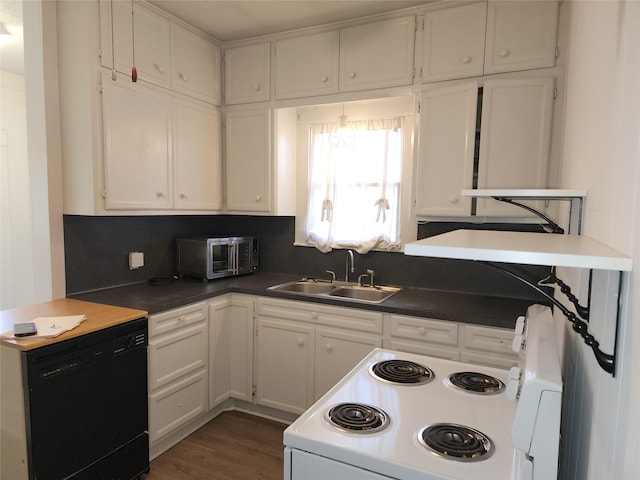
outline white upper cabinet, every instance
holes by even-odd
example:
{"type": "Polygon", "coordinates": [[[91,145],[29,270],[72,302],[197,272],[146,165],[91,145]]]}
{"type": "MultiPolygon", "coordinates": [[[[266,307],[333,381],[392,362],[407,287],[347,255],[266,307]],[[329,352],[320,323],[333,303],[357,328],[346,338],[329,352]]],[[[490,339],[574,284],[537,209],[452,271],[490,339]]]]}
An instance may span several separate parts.
{"type": "Polygon", "coordinates": [[[226,114],[225,140],[226,150],[225,160],[226,172],[226,209],[231,211],[258,212],[269,212],[271,208],[272,179],[271,148],[271,109],[265,108],[247,111],[231,111],[226,114]]]}
{"type": "Polygon", "coordinates": [[[172,48],[172,87],[176,91],[208,101],[215,104],[221,104],[220,91],[220,75],[221,55],[220,48],[185,28],[172,24],[171,28],[172,48]]]}
{"type": "Polygon", "coordinates": [[[276,41],[275,46],[275,97],[279,99],[338,93],[339,41],[339,31],[336,30],[276,41]]]}
{"type": "Polygon", "coordinates": [[[255,45],[229,48],[225,50],[224,56],[225,72],[225,104],[233,104],[266,101],[270,99],[270,43],[263,43],[255,45]]]}
{"type": "Polygon", "coordinates": [[[171,109],[170,99],[163,93],[141,83],[133,84],[121,78],[114,82],[103,74],[103,103],[105,202],[105,209],[165,209],[171,207],[172,198],[170,133],[171,123],[170,113],[171,109]]]}
{"type": "Polygon", "coordinates": [[[419,158],[417,163],[415,211],[417,215],[460,216],[469,215],[471,210],[470,198],[461,196],[461,189],[472,188],[474,160],[474,151],[478,89],[478,81],[471,81],[459,85],[437,88],[423,92],[421,102],[419,158]]]}
{"type": "Polygon", "coordinates": [[[554,66],[556,53],[556,42],[558,22],[558,2],[554,0],[502,1],[488,0],[486,49],[485,56],[485,73],[494,73],[554,66]]]}
{"type": "Polygon", "coordinates": [[[101,59],[102,65],[111,68],[114,61],[116,70],[130,76],[135,61],[138,78],[165,87],[169,87],[171,82],[171,43],[170,20],[136,3],[119,0],[112,1],[101,0],[100,9],[101,59]]]}
{"type": "MultiPolygon", "coordinates": [[[[529,78],[487,79],[484,85],[478,172],[478,189],[538,189],[547,187],[547,175],[549,160],[554,88],[554,79],[549,77],[529,78]]],[[[521,213],[515,208],[489,199],[478,199],[477,215],[512,215],[521,213]]],[[[537,205],[539,210],[545,209],[542,205],[537,205]]]]}
{"type": "Polygon", "coordinates": [[[422,71],[422,83],[451,79],[478,76],[483,75],[487,2],[480,2],[429,11],[425,14],[422,71]]]}
{"type": "Polygon", "coordinates": [[[174,208],[185,210],[221,210],[222,204],[221,125],[220,113],[214,108],[205,104],[200,104],[190,101],[175,99],[173,105],[173,149],[175,186],[174,193],[174,208]]]}
{"type": "Polygon", "coordinates": [[[135,65],[139,79],[174,90],[211,103],[220,104],[220,48],[193,32],[172,22],[167,18],[137,2],[118,0],[111,1],[100,0],[100,13],[101,64],[110,69],[115,62],[116,70],[127,75],[131,75],[132,67],[135,65]]]}
{"type": "Polygon", "coordinates": [[[413,71],[415,24],[415,16],[406,16],[398,18],[341,29],[340,34],[340,63],[339,88],[341,92],[346,92],[396,86],[409,85],[413,83],[413,71]]]}

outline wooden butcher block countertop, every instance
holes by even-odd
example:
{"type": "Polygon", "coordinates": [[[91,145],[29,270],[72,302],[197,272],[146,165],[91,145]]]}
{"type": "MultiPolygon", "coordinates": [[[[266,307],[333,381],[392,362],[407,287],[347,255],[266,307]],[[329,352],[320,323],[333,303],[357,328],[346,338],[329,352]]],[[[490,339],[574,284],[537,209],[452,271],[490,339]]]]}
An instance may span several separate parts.
{"type": "Polygon", "coordinates": [[[0,334],[11,331],[14,324],[29,322],[39,317],[78,315],[85,315],[86,319],[73,329],[53,338],[26,338],[18,340],[2,338],[1,344],[22,350],[30,350],[114,326],[149,315],[146,311],[71,299],[60,299],[44,303],[0,311],[0,334]]]}

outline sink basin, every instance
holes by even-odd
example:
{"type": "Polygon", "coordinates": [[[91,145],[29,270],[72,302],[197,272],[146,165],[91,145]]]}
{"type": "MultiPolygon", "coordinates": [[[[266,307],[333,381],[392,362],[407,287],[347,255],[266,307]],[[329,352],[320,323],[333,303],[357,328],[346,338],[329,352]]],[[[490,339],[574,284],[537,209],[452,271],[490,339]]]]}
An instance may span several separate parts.
{"type": "Polygon", "coordinates": [[[371,287],[349,286],[344,287],[339,287],[330,292],[329,296],[336,297],[342,297],[354,300],[376,303],[382,302],[402,289],[398,288],[392,287],[371,287]]]}
{"type": "Polygon", "coordinates": [[[347,300],[359,302],[372,303],[380,303],[401,290],[401,288],[383,286],[365,287],[354,284],[343,282],[337,282],[331,283],[308,279],[304,279],[285,283],[269,287],[270,290],[274,290],[303,295],[347,300]]]}
{"type": "Polygon", "coordinates": [[[269,288],[271,289],[289,292],[306,294],[311,295],[328,293],[332,291],[337,287],[330,283],[317,283],[319,282],[301,280],[278,285],[269,288]]]}

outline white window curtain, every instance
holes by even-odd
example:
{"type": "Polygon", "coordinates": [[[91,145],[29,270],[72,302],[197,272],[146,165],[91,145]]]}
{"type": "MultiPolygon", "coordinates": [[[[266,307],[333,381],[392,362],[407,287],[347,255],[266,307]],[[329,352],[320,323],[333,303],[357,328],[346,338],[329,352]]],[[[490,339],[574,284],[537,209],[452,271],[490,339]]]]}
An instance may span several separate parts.
{"type": "Polygon", "coordinates": [[[373,248],[390,251],[401,251],[400,234],[400,193],[402,173],[404,118],[347,122],[339,124],[316,124],[310,126],[309,165],[309,192],[306,230],[307,243],[326,253],[333,248],[350,248],[364,254],[373,248]]]}

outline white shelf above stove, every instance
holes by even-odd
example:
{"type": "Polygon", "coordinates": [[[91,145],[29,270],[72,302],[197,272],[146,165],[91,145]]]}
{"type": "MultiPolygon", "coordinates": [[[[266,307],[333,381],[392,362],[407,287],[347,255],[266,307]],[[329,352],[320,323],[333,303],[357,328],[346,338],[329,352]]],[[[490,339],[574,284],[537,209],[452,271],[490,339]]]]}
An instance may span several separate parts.
{"type": "Polygon", "coordinates": [[[609,247],[583,235],[567,235],[503,231],[475,230],[457,230],[407,244],[405,244],[404,255],[523,264],[585,268],[606,270],[632,271],[632,259],[609,247]]]}

